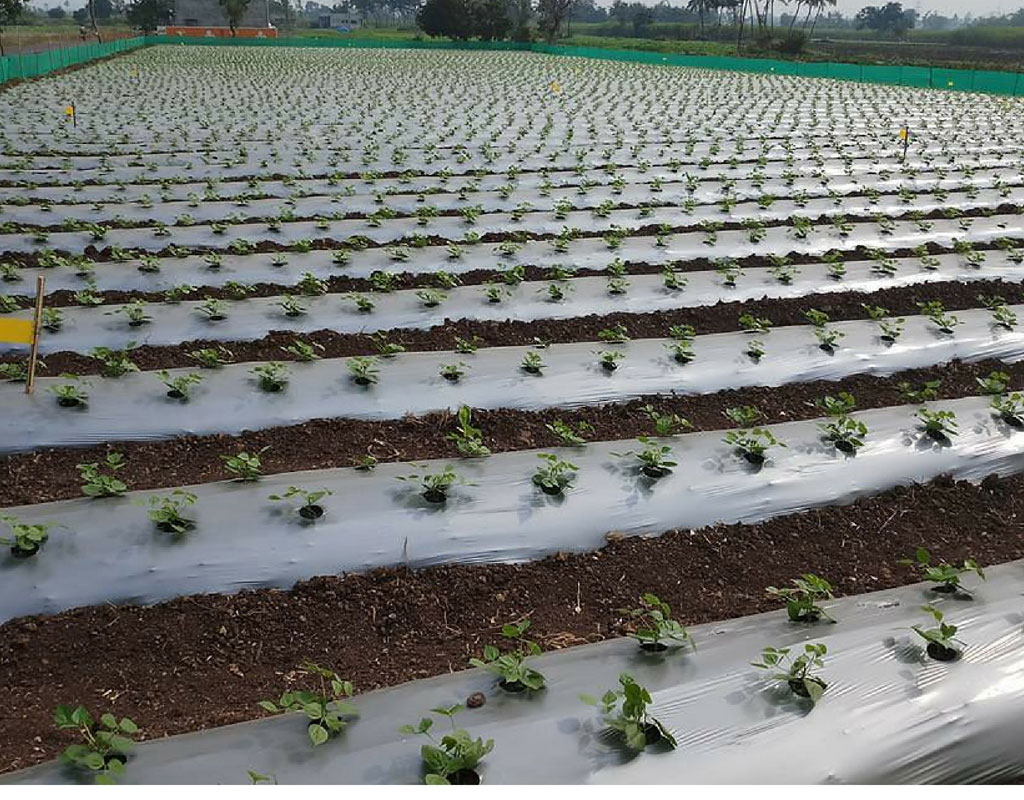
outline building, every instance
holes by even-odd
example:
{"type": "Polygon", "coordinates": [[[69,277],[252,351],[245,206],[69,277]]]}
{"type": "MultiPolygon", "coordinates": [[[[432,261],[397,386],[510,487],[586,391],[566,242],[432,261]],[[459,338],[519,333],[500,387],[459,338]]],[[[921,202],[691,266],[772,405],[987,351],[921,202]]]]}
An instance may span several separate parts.
{"type": "Polygon", "coordinates": [[[316,27],[327,29],[337,29],[341,28],[350,30],[362,27],[362,19],[360,14],[355,11],[346,11],[339,13],[334,12],[328,13],[322,13],[317,16],[316,27]]]}
{"type": "MultiPolygon", "coordinates": [[[[218,0],[174,0],[173,26],[188,28],[214,28],[228,26],[228,21],[223,9],[218,0]]],[[[245,15],[239,24],[238,28],[269,28],[269,0],[251,0],[245,15]]]]}

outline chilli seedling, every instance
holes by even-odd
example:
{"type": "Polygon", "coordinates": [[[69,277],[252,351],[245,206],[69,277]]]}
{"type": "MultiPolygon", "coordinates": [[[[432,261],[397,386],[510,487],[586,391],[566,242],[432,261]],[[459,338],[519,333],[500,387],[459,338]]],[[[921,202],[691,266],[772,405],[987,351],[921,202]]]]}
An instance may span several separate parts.
{"type": "MultiPolygon", "coordinates": [[[[57,404],[64,408],[84,407],[88,401],[88,393],[80,386],[73,383],[65,383],[50,387],[49,391],[55,395],[57,404]]],[[[64,377],[76,379],[75,376],[68,375],[64,377]]]]}
{"type": "Polygon", "coordinates": [[[614,372],[618,367],[618,362],[625,358],[625,354],[620,351],[600,351],[596,353],[598,357],[598,362],[601,368],[607,372],[614,372]]]}
{"type": "Polygon", "coordinates": [[[944,614],[932,606],[926,605],[921,608],[931,616],[938,625],[932,628],[925,628],[919,625],[915,625],[910,628],[927,642],[926,651],[931,658],[940,661],[954,661],[960,656],[960,649],[956,646],[959,641],[955,636],[958,627],[944,622],[944,614]]]}
{"type": "Polygon", "coordinates": [[[198,363],[202,368],[215,369],[232,362],[233,356],[232,352],[223,347],[218,347],[214,348],[206,348],[190,351],[187,356],[198,363]]]}
{"type": "Polygon", "coordinates": [[[319,353],[325,350],[324,346],[316,342],[310,343],[300,339],[296,339],[289,345],[281,347],[281,351],[289,355],[295,360],[301,362],[312,362],[321,358],[319,353]]]}
{"type": "Polygon", "coordinates": [[[564,445],[571,446],[584,446],[587,442],[585,436],[593,433],[595,429],[591,424],[585,421],[578,422],[575,429],[569,424],[561,420],[557,420],[545,426],[547,430],[559,438],[564,445]]]}
{"type": "Polygon", "coordinates": [[[531,351],[524,355],[520,363],[520,367],[526,372],[533,374],[540,374],[545,366],[541,357],[538,353],[531,351]]]}
{"type": "Polygon", "coordinates": [[[150,507],[148,515],[159,531],[180,535],[194,529],[196,524],[194,520],[184,517],[182,513],[184,509],[193,506],[197,499],[195,494],[181,489],[177,489],[167,495],[153,495],[147,500],[150,507]]]}
{"type": "Polygon", "coordinates": [[[976,381],[980,388],[982,393],[990,395],[1001,395],[1006,392],[1009,387],[1010,377],[1006,372],[994,371],[984,378],[977,378],[976,381]]]}
{"type": "Polygon", "coordinates": [[[640,409],[654,423],[656,435],[662,437],[673,436],[693,427],[691,423],[685,418],[677,414],[662,414],[649,404],[640,409]]]}
{"type": "Polygon", "coordinates": [[[846,453],[853,453],[863,446],[868,429],[865,423],[842,414],[835,416],[828,422],[818,426],[826,440],[830,442],[840,451],[846,453]]]}
{"type": "Polygon", "coordinates": [[[570,462],[562,460],[555,454],[537,454],[544,463],[536,469],[532,479],[533,484],[549,495],[560,495],[575,482],[578,466],[570,462]]]}
{"type": "Polygon", "coordinates": [[[958,434],[955,412],[942,410],[934,411],[924,408],[917,410],[916,415],[920,421],[920,428],[926,435],[938,441],[947,440],[958,434]]]}
{"type": "Polygon", "coordinates": [[[137,365],[129,359],[128,352],[135,346],[135,342],[129,342],[125,349],[117,350],[106,347],[97,347],[92,349],[88,355],[99,362],[99,373],[102,377],[111,378],[118,378],[130,372],[138,371],[137,365]]]}
{"type": "Polygon", "coordinates": [[[261,455],[269,449],[269,445],[252,454],[242,452],[235,455],[221,455],[220,457],[225,463],[225,468],[235,476],[235,480],[245,482],[257,481],[262,475],[261,455]]]}
{"type": "Polygon", "coordinates": [[[41,523],[33,524],[22,523],[14,516],[7,514],[0,514],[0,521],[8,526],[10,530],[10,536],[0,537],[0,543],[9,547],[12,555],[16,558],[27,558],[35,555],[49,538],[49,531],[54,525],[41,523]]]}
{"type": "Polygon", "coordinates": [[[54,713],[54,722],[60,730],[76,729],[84,741],[67,746],[61,754],[61,760],[77,768],[90,771],[95,777],[95,784],[110,785],[115,784],[115,779],[123,774],[127,760],[134,746],[134,741],[130,738],[139,732],[138,726],[130,719],[124,716],[118,721],[113,714],[105,713],[96,722],[84,706],[58,705],[54,713]]]}
{"type": "Polygon", "coordinates": [[[353,382],[361,386],[367,386],[377,383],[379,376],[379,371],[376,367],[376,360],[372,357],[352,357],[346,363],[347,368],[353,382]]]}
{"type": "Polygon", "coordinates": [[[768,647],[764,648],[760,662],[753,662],[751,666],[770,671],[769,679],[775,682],[785,682],[791,691],[799,697],[810,699],[813,704],[820,700],[827,688],[826,682],[819,676],[813,673],[823,668],[825,655],[827,651],[826,645],[822,643],[809,643],[804,645],[804,651],[800,656],[792,657],[790,648],[778,648],[768,647]]]}
{"type": "Polygon", "coordinates": [[[1014,392],[1002,397],[994,398],[990,406],[1001,420],[1007,424],[1019,428],[1024,427],[1024,393],[1014,392]]]}
{"type": "Polygon", "coordinates": [[[941,301],[937,300],[926,302],[919,302],[917,305],[921,313],[926,316],[936,327],[941,333],[949,335],[953,334],[955,326],[961,324],[959,318],[951,314],[947,314],[941,301]]]}
{"type": "Polygon", "coordinates": [[[671,471],[672,467],[677,466],[678,462],[672,460],[672,449],[666,445],[659,445],[651,439],[645,436],[641,436],[637,438],[644,448],[639,451],[628,451],[622,454],[611,453],[618,457],[629,457],[634,456],[637,460],[640,471],[645,475],[653,479],[657,479],[667,476],[671,471]]]}
{"type": "Polygon", "coordinates": [[[417,725],[404,725],[399,729],[402,734],[426,736],[434,744],[424,744],[421,748],[421,757],[426,770],[424,781],[426,785],[473,785],[481,783],[477,768],[484,757],[494,749],[494,739],[472,738],[468,732],[456,727],[454,716],[465,708],[460,703],[450,706],[430,709],[433,713],[448,718],[452,729],[438,740],[430,732],[434,722],[430,717],[423,717],[417,725]]]}
{"type": "Polygon", "coordinates": [[[502,636],[515,644],[515,649],[504,653],[492,645],[486,645],[483,649],[483,659],[471,658],[470,665],[489,670],[498,676],[500,687],[510,692],[538,691],[544,688],[545,682],[544,675],[527,665],[528,657],[541,654],[541,648],[536,642],[526,639],[524,635],[531,625],[529,618],[516,623],[502,625],[502,636]]]}
{"type": "Polygon", "coordinates": [[[166,370],[156,372],[156,377],[162,382],[167,389],[167,397],[184,401],[190,400],[190,395],[193,388],[204,380],[198,373],[189,373],[182,375],[173,376],[166,370]]]}
{"type": "Polygon", "coordinates": [[[459,409],[457,416],[458,426],[454,432],[448,434],[446,438],[456,444],[459,454],[465,457],[482,457],[490,455],[491,451],[483,444],[482,431],[472,425],[472,410],[467,406],[463,405],[459,409]]]}
{"type": "Polygon", "coordinates": [[[252,368],[249,373],[256,377],[260,389],[265,392],[272,393],[280,392],[289,382],[289,374],[287,366],[282,362],[273,361],[252,368]]]}
{"type": "Polygon", "coordinates": [[[316,689],[303,689],[284,692],[276,703],[269,700],[258,701],[259,707],[272,714],[300,712],[308,719],[307,734],[313,746],[322,745],[345,729],[353,717],[358,717],[358,712],[349,700],[355,691],[352,683],[339,677],[334,671],[307,660],[300,665],[299,671],[314,678],[318,685],[316,689]]]}
{"type": "Polygon", "coordinates": [[[696,647],[691,635],[683,625],[673,618],[670,606],[652,593],[644,593],[640,599],[640,607],[625,611],[626,616],[635,621],[635,628],[630,634],[645,651],[658,652],[666,650],[670,645],[691,647],[696,652],[696,647]]]}
{"type": "Polygon", "coordinates": [[[465,375],[468,368],[464,362],[457,362],[459,363],[443,364],[439,366],[439,375],[449,382],[456,383],[465,375]]]}
{"type": "Polygon", "coordinates": [[[652,702],[652,698],[648,690],[627,673],[622,673],[619,678],[620,688],[607,690],[600,698],[589,695],[580,695],[580,700],[584,703],[597,708],[604,724],[620,734],[626,746],[631,750],[638,752],[653,744],[664,742],[674,749],[677,745],[676,740],[662,723],[649,713],[648,709],[652,702]]]}
{"type": "Polygon", "coordinates": [[[612,344],[622,344],[628,342],[630,337],[627,329],[623,323],[619,323],[609,328],[598,331],[597,336],[601,341],[612,344]]]}
{"type": "Polygon", "coordinates": [[[730,446],[749,463],[756,466],[762,465],[766,459],[766,454],[769,448],[773,446],[786,447],[784,443],[779,440],[768,430],[760,428],[753,428],[736,431],[729,431],[723,439],[724,443],[730,446]]]}
{"type": "Polygon", "coordinates": [[[934,583],[932,591],[943,593],[960,593],[971,595],[969,591],[962,586],[961,576],[972,571],[984,581],[985,577],[982,567],[973,559],[968,558],[959,566],[942,561],[933,565],[930,552],[925,547],[919,547],[916,551],[913,559],[901,559],[898,563],[917,568],[923,579],[934,583]]]}
{"type": "Polygon", "coordinates": [[[833,599],[832,586],[828,581],[816,575],[808,573],[790,581],[794,586],[779,588],[770,585],[766,590],[767,594],[785,602],[789,619],[795,622],[815,622],[823,617],[833,622],[835,621],[817,604],[822,601],[833,599]]]}
{"type": "Polygon", "coordinates": [[[298,487],[291,486],[281,495],[273,494],[267,498],[273,501],[289,501],[293,498],[299,498],[301,502],[297,509],[298,515],[304,520],[313,521],[322,517],[327,510],[320,502],[323,498],[332,495],[332,491],[325,488],[313,491],[305,490],[298,487]]]}
{"type": "Polygon", "coordinates": [[[126,465],[122,453],[112,452],[107,454],[103,462],[84,463],[75,465],[83,482],[82,491],[86,496],[94,498],[102,498],[123,496],[127,490],[127,485],[115,477],[115,473],[126,465]]]}
{"type": "Polygon", "coordinates": [[[449,464],[442,471],[434,473],[425,472],[411,474],[407,476],[398,476],[398,480],[420,484],[421,495],[427,502],[441,504],[447,501],[451,489],[454,485],[465,483],[449,464]]]}

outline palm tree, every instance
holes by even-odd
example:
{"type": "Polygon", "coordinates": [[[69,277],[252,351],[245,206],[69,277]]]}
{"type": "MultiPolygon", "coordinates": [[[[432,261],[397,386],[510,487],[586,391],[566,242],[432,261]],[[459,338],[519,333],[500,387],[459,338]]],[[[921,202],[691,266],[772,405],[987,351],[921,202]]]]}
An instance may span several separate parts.
{"type": "Polygon", "coordinates": [[[710,0],[689,0],[687,10],[691,13],[696,13],[699,15],[700,33],[700,37],[703,38],[705,31],[705,14],[710,11],[714,3],[710,0]]]}

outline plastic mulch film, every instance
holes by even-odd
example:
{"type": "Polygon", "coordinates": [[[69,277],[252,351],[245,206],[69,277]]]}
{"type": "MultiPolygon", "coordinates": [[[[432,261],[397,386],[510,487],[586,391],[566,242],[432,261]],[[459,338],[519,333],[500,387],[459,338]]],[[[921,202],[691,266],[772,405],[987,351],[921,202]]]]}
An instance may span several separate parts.
{"type": "MultiPolygon", "coordinates": [[[[123,784],[246,783],[248,769],[272,776],[279,784],[404,784],[422,781],[419,738],[398,733],[398,727],[481,691],[489,696],[484,706],[460,713],[455,720],[475,737],[494,740],[494,748],[478,768],[484,784],[917,784],[1005,782],[1024,774],[1024,682],[1024,639],[1021,635],[1020,593],[1024,582],[1024,562],[991,567],[970,601],[936,594],[923,584],[843,598],[826,605],[838,624],[793,625],[781,611],[692,627],[696,650],[643,655],[632,640],[621,639],[544,654],[531,663],[545,675],[547,688],[533,695],[503,693],[491,675],[476,668],[356,696],[359,715],[338,739],[312,749],[302,714],[287,715],[142,743],[128,763],[123,784]],[[632,757],[578,697],[615,688],[624,671],[649,690],[654,698],[650,711],[679,742],[676,750],[654,747],[632,757]],[[810,641],[827,645],[821,677],[829,687],[816,706],[765,680],[765,673],[752,667],[765,645],[799,650],[810,641]],[[920,607],[929,602],[942,610],[964,644],[959,660],[947,664],[930,659],[910,626],[930,623],[920,607]]],[[[67,783],[91,780],[55,762],[0,777],[5,784],[67,783]]]]}
{"type": "Polygon", "coordinates": [[[920,431],[913,406],[878,409],[855,414],[870,430],[855,456],[844,455],[823,440],[818,421],[792,422],[769,427],[786,446],[769,448],[767,461],[756,469],[723,442],[723,431],[689,434],[665,439],[679,464],[669,475],[652,480],[639,472],[635,440],[603,442],[552,451],[579,467],[575,486],[559,497],[542,493],[531,480],[541,462],[536,451],[506,452],[479,459],[434,461],[416,465],[384,463],[371,472],[343,469],[274,475],[253,483],[215,483],[189,488],[198,498],[183,514],[196,522],[195,529],[179,538],[158,532],[146,514],[146,496],[163,492],[134,493],[124,498],[66,501],[6,509],[22,521],[57,524],[42,551],[34,558],[0,560],[0,608],[5,619],[106,602],[152,603],[177,596],[264,586],[290,587],[295,581],[323,574],[366,570],[384,566],[527,561],[560,551],[592,550],[603,545],[607,535],[656,535],[672,528],[697,529],[717,523],[751,522],[826,505],[843,504],[897,485],[927,481],[943,473],[966,481],[1024,470],[1024,434],[1002,422],[989,407],[990,398],[971,397],[934,404],[931,408],[954,411],[960,431],[951,441],[936,441],[920,431]],[[313,524],[304,523],[293,506],[267,499],[291,486],[334,492],[322,501],[327,512],[313,524]],[[452,487],[446,504],[431,503],[422,496],[417,483],[396,478],[440,471],[451,463],[463,482],[452,487]]]}

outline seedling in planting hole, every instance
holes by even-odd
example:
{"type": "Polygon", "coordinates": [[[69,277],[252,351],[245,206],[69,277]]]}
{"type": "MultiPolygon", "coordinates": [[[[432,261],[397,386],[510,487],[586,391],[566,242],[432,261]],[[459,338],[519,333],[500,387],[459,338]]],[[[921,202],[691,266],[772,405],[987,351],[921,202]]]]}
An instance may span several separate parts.
{"type": "Polygon", "coordinates": [[[521,368],[525,371],[532,374],[540,374],[545,365],[540,355],[533,351],[528,351],[523,357],[520,363],[521,368]]]}
{"type": "Polygon", "coordinates": [[[1004,372],[994,371],[984,378],[977,378],[976,381],[984,394],[995,395],[1001,395],[1009,388],[1010,376],[1004,372]]]}
{"type": "Polygon", "coordinates": [[[299,667],[301,672],[316,679],[319,689],[287,691],[283,693],[276,704],[269,700],[258,701],[259,707],[273,714],[292,712],[302,712],[308,720],[307,733],[313,746],[319,746],[340,733],[350,723],[350,718],[358,716],[358,712],[349,701],[354,692],[354,684],[341,678],[333,671],[307,660],[299,667]]]}
{"type": "Polygon", "coordinates": [[[652,702],[652,698],[648,690],[627,673],[622,673],[619,678],[621,689],[612,689],[606,692],[599,698],[589,695],[580,695],[580,700],[587,705],[597,707],[605,725],[619,733],[630,750],[640,752],[648,746],[663,741],[673,749],[677,746],[677,742],[665,726],[648,712],[648,707],[652,702]]]}
{"type": "Polygon", "coordinates": [[[99,498],[123,496],[127,490],[127,485],[113,475],[126,465],[122,453],[112,452],[107,454],[103,462],[96,462],[79,464],[75,466],[79,472],[81,479],[85,482],[82,487],[83,494],[90,497],[99,498]],[[109,474],[102,473],[107,470],[109,474]]]}
{"type": "Polygon", "coordinates": [[[194,505],[197,499],[195,494],[181,489],[177,489],[167,495],[152,495],[148,500],[148,504],[151,508],[148,514],[150,519],[160,531],[179,535],[195,529],[195,522],[184,517],[182,513],[183,509],[194,505]]]}
{"type": "Polygon", "coordinates": [[[750,339],[747,343],[743,353],[756,362],[764,356],[766,351],[764,346],[764,342],[758,339],[750,339]]]}
{"type": "Polygon", "coordinates": [[[392,358],[400,353],[405,352],[405,348],[401,344],[389,342],[383,333],[379,333],[370,337],[381,358],[392,358]]]}
{"type": "Polygon", "coordinates": [[[455,352],[462,354],[471,354],[475,353],[483,342],[481,338],[474,335],[471,339],[467,339],[457,336],[455,338],[454,348],[455,352]]]}
{"type": "Polygon", "coordinates": [[[572,286],[564,286],[558,283],[550,283],[545,290],[540,290],[541,292],[546,293],[550,302],[559,302],[563,300],[567,292],[572,291],[572,286]]]}
{"type": "Polygon", "coordinates": [[[242,452],[235,455],[221,455],[220,457],[225,463],[225,468],[234,475],[236,480],[246,482],[257,481],[262,475],[261,455],[269,449],[269,445],[252,454],[242,452]]]}
{"type": "Polygon", "coordinates": [[[636,621],[636,628],[630,635],[637,640],[643,650],[653,652],[665,651],[670,645],[683,646],[689,645],[696,652],[696,647],[691,635],[681,623],[673,619],[670,606],[652,593],[645,593],[640,597],[641,607],[623,612],[630,618],[636,621]]]}
{"type": "Polygon", "coordinates": [[[816,703],[820,700],[827,688],[825,681],[813,673],[823,668],[825,655],[827,651],[826,645],[822,643],[809,643],[804,645],[804,652],[794,658],[790,657],[791,648],[778,648],[768,647],[764,648],[760,662],[752,662],[752,666],[771,672],[770,681],[785,682],[793,693],[816,703]]]}
{"type": "MultiPolygon", "coordinates": [[[[78,385],[74,383],[66,383],[50,387],[49,391],[55,395],[57,404],[62,407],[67,408],[84,407],[88,401],[88,393],[78,385]]],[[[77,380],[76,376],[68,374],[61,377],[77,380]]]]}
{"type": "Polygon", "coordinates": [[[517,286],[525,280],[525,267],[521,265],[516,265],[498,273],[498,277],[506,286],[513,287],[517,286]]]}
{"type": "Polygon", "coordinates": [[[482,431],[472,425],[472,410],[467,406],[460,406],[457,417],[458,421],[458,429],[447,435],[447,439],[456,443],[459,454],[466,457],[481,457],[489,455],[491,451],[483,444],[482,431]]]}
{"type": "Polygon", "coordinates": [[[415,294],[426,308],[435,307],[441,304],[447,297],[445,293],[437,289],[429,288],[419,289],[415,294]]]}
{"type": "Polygon", "coordinates": [[[61,760],[79,769],[91,771],[95,776],[95,784],[113,785],[116,778],[122,775],[134,743],[130,737],[138,733],[138,726],[130,719],[123,716],[119,722],[111,713],[104,713],[98,722],[94,720],[85,707],[80,705],[75,708],[67,705],[58,705],[54,713],[55,726],[60,730],[77,729],[85,743],[70,744],[61,754],[61,760]]]}
{"type": "Polygon", "coordinates": [[[841,339],[845,337],[845,333],[829,326],[814,327],[814,332],[820,349],[831,354],[835,349],[841,339]]]}
{"type": "Polygon", "coordinates": [[[935,660],[942,661],[954,661],[960,656],[960,650],[955,644],[961,640],[956,639],[957,626],[943,622],[944,614],[930,605],[926,605],[921,608],[930,615],[939,624],[935,628],[924,628],[918,625],[912,626],[912,630],[920,636],[927,642],[926,649],[929,656],[935,660]]]}
{"type": "Polygon", "coordinates": [[[772,321],[767,318],[759,318],[750,313],[745,313],[740,316],[738,321],[741,328],[747,333],[764,334],[768,334],[772,326],[772,321]]]}
{"type": "Polygon", "coordinates": [[[868,429],[864,423],[848,416],[848,412],[855,408],[853,396],[848,393],[840,392],[838,397],[825,396],[823,400],[817,403],[833,420],[818,426],[828,441],[832,442],[837,449],[846,453],[851,453],[863,446],[868,429]]]}
{"type": "Polygon", "coordinates": [[[520,622],[502,625],[502,636],[516,644],[516,649],[502,654],[496,646],[486,645],[483,649],[483,659],[471,658],[470,665],[489,670],[499,677],[499,687],[511,692],[538,691],[544,688],[545,680],[541,673],[526,664],[527,657],[541,654],[541,649],[537,643],[523,638],[531,623],[528,618],[520,622]]]}
{"type": "Polygon", "coordinates": [[[493,283],[489,283],[483,288],[483,292],[488,302],[494,304],[500,303],[505,296],[509,296],[511,293],[501,285],[493,283]]]}
{"type": "Polygon", "coordinates": [[[955,412],[949,411],[933,411],[926,408],[921,408],[916,413],[925,434],[936,440],[946,440],[958,434],[955,412]]]}
{"type": "Polygon", "coordinates": [[[452,730],[437,741],[430,732],[434,721],[424,716],[417,725],[404,725],[399,729],[403,734],[427,736],[434,744],[426,744],[421,747],[421,757],[427,772],[423,781],[428,785],[475,785],[480,783],[480,777],[476,770],[483,758],[493,750],[494,743],[493,739],[472,738],[466,730],[456,728],[454,716],[465,707],[458,704],[430,709],[433,713],[449,718],[452,730]]]}
{"type": "Polygon", "coordinates": [[[916,303],[919,309],[937,328],[941,333],[948,334],[953,334],[955,326],[961,324],[959,318],[951,314],[946,314],[942,302],[938,300],[916,303]]]}
{"type": "Polygon", "coordinates": [[[378,270],[370,273],[369,279],[374,290],[383,293],[388,293],[392,292],[397,288],[399,281],[399,276],[394,273],[378,270]]]}
{"type": "Polygon", "coordinates": [[[629,341],[630,337],[627,329],[623,323],[616,323],[614,326],[600,330],[597,334],[598,339],[605,342],[615,344],[621,344],[629,341]]]}
{"type": "Polygon", "coordinates": [[[156,372],[156,377],[167,387],[167,395],[169,398],[187,401],[190,397],[191,390],[203,380],[202,376],[196,373],[190,373],[182,375],[173,376],[166,370],[156,372]]]}
{"type": "Polygon", "coordinates": [[[130,342],[123,350],[116,350],[106,347],[95,347],[90,352],[90,356],[100,362],[99,369],[99,375],[108,378],[118,378],[130,372],[138,371],[137,365],[128,358],[128,352],[135,346],[135,342],[130,342]]]}
{"type": "Polygon", "coordinates": [[[670,266],[666,266],[662,271],[662,280],[664,288],[669,291],[679,291],[685,288],[688,282],[688,279],[670,266]]]}
{"type": "Polygon", "coordinates": [[[630,283],[626,278],[620,277],[612,277],[608,279],[606,288],[608,293],[613,296],[624,295],[628,290],[630,283]]]}
{"type": "Polygon", "coordinates": [[[1002,397],[994,398],[991,404],[992,408],[1003,421],[1009,425],[1019,428],[1024,427],[1024,393],[1014,392],[1002,397]]]}
{"type": "Polygon", "coordinates": [[[211,270],[218,270],[223,264],[223,258],[221,254],[217,253],[207,253],[202,256],[203,260],[211,270]]]}
{"type": "Polygon", "coordinates": [[[10,536],[0,538],[0,543],[10,547],[11,554],[16,558],[27,558],[35,555],[49,538],[49,530],[55,525],[42,523],[34,524],[22,523],[12,515],[0,513],[0,521],[8,526],[10,530],[10,536]]]}
{"type": "Polygon", "coordinates": [[[923,579],[938,584],[931,589],[940,593],[957,593],[972,594],[961,585],[961,575],[970,572],[974,573],[983,580],[985,579],[984,571],[974,559],[965,559],[961,566],[957,566],[941,561],[933,566],[930,553],[925,547],[920,547],[916,550],[914,559],[901,559],[898,563],[909,566],[916,567],[921,573],[923,579]]]}
{"type": "Polygon", "coordinates": [[[539,458],[544,462],[542,466],[538,467],[532,478],[532,482],[546,494],[551,495],[560,495],[575,482],[578,466],[567,461],[562,460],[555,454],[537,454],[539,458]]]}
{"type": "Polygon", "coordinates": [[[377,383],[379,375],[379,371],[376,367],[376,359],[369,357],[354,357],[345,362],[352,380],[358,385],[362,386],[366,386],[377,383]]]}
{"type": "Polygon", "coordinates": [[[787,264],[777,264],[768,268],[767,272],[771,275],[783,285],[790,285],[795,277],[799,274],[799,270],[794,266],[787,264]]]}
{"type": "Polygon", "coordinates": [[[773,446],[785,447],[786,445],[775,437],[769,430],[757,428],[728,432],[722,441],[734,448],[745,460],[756,466],[764,463],[768,449],[773,446]]]}
{"type": "Polygon", "coordinates": [[[429,502],[439,504],[446,502],[449,492],[453,485],[465,482],[454,470],[449,464],[441,472],[433,473],[416,473],[406,476],[398,476],[398,480],[419,483],[422,490],[421,495],[429,502]]]}
{"type": "Polygon", "coordinates": [[[460,362],[449,364],[443,364],[439,366],[439,375],[446,380],[454,383],[459,381],[465,374],[468,368],[464,362],[460,362]]]}
{"type": "Polygon", "coordinates": [[[365,455],[351,458],[354,469],[362,471],[371,471],[376,468],[377,464],[379,463],[377,458],[371,454],[367,454],[365,455]]]}
{"type": "Polygon", "coordinates": [[[721,276],[724,285],[728,288],[735,288],[738,277],[744,274],[740,267],[734,262],[728,260],[722,263],[715,270],[717,274],[721,276]]]}
{"type": "Polygon", "coordinates": [[[343,297],[354,302],[359,313],[370,313],[374,311],[376,304],[373,299],[363,294],[356,292],[348,292],[343,297]]]}
{"type": "Polygon", "coordinates": [[[597,354],[600,366],[607,372],[611,372],[617,369],[619,361],[625,358],[625,354],[619,351],[599,351],[597,354]]]}
{"type": "Polygon", "coordinates": [[[306,306],[299,300],[293,296],[286,294],[282,298],[277,304],[282,310],[287,317],[294,318],[306,314],[307,310],[306,306]]]}
{"type": "Polygon", "coordinates": [[[207,297],[204,301],[198,308],[199,312],[204,315],[210,321],[221,321],[227,318],[226,305],[225,301],[217,298],[207,297]]]}
{"type": "Polygon", "coordinates": [[[662,478],[670,473],[672,467],[677,466],[677,462],[672,459],[672,449],[666,445],[659,445],[651,439],[645,436],[639,436],[638,441],[643,445],[643,449],[639,451],[628,451],[622,454],[611,453],[618,457],[636,456],[640,469],[643,474],[653,479],[662,478]]]}
{"type": "Polygon", "coordinates": [[[257,378],[259,387],[262,391],[273,393],[281,391],[289,381],[289,375],[287,366],[283,362],[273,361],[252,368],[249,372],[257,378]]]}
{"type": "Polygon", "coordinates": [[[989,297],[984,295],[979,295],[977,299],[983,306],[991,312],[992,316],[993,326],[1002,327],[1008,330],[1013,330],[1017,323],[1017,317],[1015,313],[1009,309],[1002,297],[998,296],[989,297]]]}
{"type": "Polygon", "coordinates": [[[232,352],[223,347],[217,347],[215,348],[205,348],[189,352],[188,357],[198,362],[202,367],[211,369],[218,368],[226,364],[231,363],[233,356],[232,352]]]}
{"type": "Polygon", "coordinates": [[[582,446],[588,442],[584,435],[593,433],[595,429],[591,424],[585,421],[578,422],[575,429],[569,424],[561,420],[557,420],[545,426],[547,430],[559,438],[566,446],[582,446]]]}
{"type": "Polygon", "coordinates": [[[823,617],[835,622],[817,603],[833,599],[832,586],[827,580],[809,573],[791,580],[793,587],[778,588],[773,586],[767,587],[766,593],[785,602],[789,619],[795,622],[815,622],[823,617]]]}
{"type": "Polygon", "coordinates": [[[313,491],[305,490],[291,485],[282,495],[270,495],[268,499],[275,501],[287,501],[296,496],[301,500],[301,504],[298,508],[298,514],[302,519],[312,521],[318,519],[324,515],[326,509],[319,503],[323,498],[332,495],[332,491],[325,488],[313,491]]]}
{"type": "Polygon", "coordinates": [[[938,398],[938,390],[943,382],[940,380],[928,381],[921,385],[920,389],[916,389],[908,382],[900,382],[897,386],[901,398],[912,403],[917,403],[930,401],[938,398]]]}

